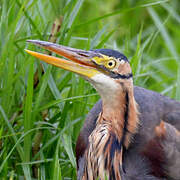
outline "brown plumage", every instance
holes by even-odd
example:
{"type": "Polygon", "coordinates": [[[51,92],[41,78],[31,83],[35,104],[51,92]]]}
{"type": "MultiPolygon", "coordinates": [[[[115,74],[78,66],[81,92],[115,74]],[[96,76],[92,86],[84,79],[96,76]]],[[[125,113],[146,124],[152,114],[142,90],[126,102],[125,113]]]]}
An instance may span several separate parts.
{"type": "Polygon", "coordinates": [[[172,179],[179,180],[180,176],[180,132],[173,126],[168,123],[161,121],[160,125],[156,126],[155,131],[155,135],[154,137],[144,148],[143,154],[146,156],[150,163],[152,174],[159,177],[168,177],[172,179]]]}
{"type": "MultiPolygon", "coordinates": [[[[81,133],[78,139],[76,149],[77,160],[78,160],[81,152],[81,158],[84,152],[84,161],[87,162],[87,168],[85,162],[85,169],[84,174],[86,174],[83,179],[95,179],[99,177],[104,180],[104,172],[106,172],[107,177],[114,179],[122,179],[121,175],[123,174],[122,161],[122,156],[123,148],[128,148],[130,141],[130,137],[135,134],[137,129],[138,123],[138,114],[136,103],[134,99],[133,86],[132,82],[128,81],[127,79],[123,80],[115,81],[122,86],[116,94],[115,100],[115,105],[111,102],[102,102],[102,112],[99,111],[94,115],[96,119],[98,113],[100,113],[94,126],[94,129],[91,134],[91,130],[92,124],[90,127],[83,125],[87,131],[85,134],[89,132],[88,145],[86,146],[82,143],[83,139],[81,133]],[[111,124],[104,129],[107,130],[108,128],[108,133],[107,137],[102,140],[103,133],[101,131],[101,125],[107,121],[111,124]],[[111,147],[113,147],[113,142],[118,147],[117,150],[120,155],[117,156],[115,152],[114,159],[109,158],[110,156],[107,152],[109,152],[111,152],[111,147]],[[125,108],[127,101],[129,104],[128,113],[128,127],[126,131],[122,131],[125,125],[125,108]],[[99,164],[99,169],[97,169],[98,166],[97,162],[101,158],[102,161],[99,164]],[[96,147],[96,138],[98,143],[101,148],[96,147]],[[119,140],[116,144],[113,137],[115,137],[119,140]],[[125,96],[126,92],[128,95],[128,102],[125,96]],[[96,176],[87,176],[87,174],[92,174],[96,176]],[[96,168],[96,169],[92,168],[92,163],[96,168]],[[109,147],[106,146],[107,142],[108,142],[109,147]],[[92,153],[88,156],[89,151],[92,153]],[[98,154],[96,149],[99,149],[98,154]],[[84,148],[80,149],[82,145],[84,148]],[[126,133],[125,137],[122,136],[126,133]],[[103,158],[101,157],[104,152],[103,158]],[[101,170],[102,174],[98,171],[101,170]],[[80,147],[78,143],[78,142],[80,142],[80,147]],[[105,151],[105,146],[107,151],[105,151]],[[113,165],[111,162],[112,159],[113,165]],[[111,140],[109,143],[109,139],[111,140]],[[101,139],[101,143],[99,142],[101,139]],[[94,154],[92,154],[94,150],[94,154]],[[89,170],[90,172],[86,172],[89,170]]],[[[148,159],[150,164],[149,170],[150,168],[149,174],[144,175],[144,178],[153,175],[158,178],[165,178],[169,177],[169,173],[165,172],[165,169],[163,165],[167,163],[166,155],[162,146],[159,142],[160,140],[151,140],[155,133],[155,128],[160,122],[161,118],[158,119],[158,117],[162,117],[166,120],[172,120],[179,128],[180,118],[174,118],[169,119],[170,114],[174,114],[178,113],[178,108],[180,111],[180,103],[169,99],[158,94],[150,91],[145,90],[140,88],[143,93],[149,93],[145,97],[141,96],[142,103],[139,105],[149,106],[142,115],[140,111],[140,118],[143,122],[139,121],[141,126],[139,132],[135,136],[135,138],[131,144],[132,148],[136,149],[133,153],[137,152],[144,158],[148,159]],[[149,154],[146,154],[144,148],[149,151],[149,154]],[[146,134],[143,139],[142,133],[146,134]],[[140,142],[135,142],[139,140],[137,139],[141,139],[140,142]],[[148,125],[149,118],[151,121],[148,125]],[[155,95],[155,97],[151,97],[151,95],[155,95]],[[163,112],[166,108],[167,112],[163,112]],[[150,113],[154,111],[154,114],[150,113]],[[154,115],[156,117],[153,119],[154,115]],[[148,105],[148,103],[152,103],[148,105]],[[138,143],[138,145],[134,144],[138,143]]],[[[125,172],[124,178],[128,180],[127,175],[125,172]]],[[[128,152],[130,150],[124,150],[128,152]]],[[[140,107],[143,109],[145,107],[140,107]]],[[[177,177],[180,178],[180,175],[177,177]]],[[[127,73],[127,69],[125,72],[127,73]]]]}
{"type": "Polygon", "coordinates": [[[72,71],[81,75],[91,83],[101,95],[102,101],[97,103],[88,116],[78,139],[76,147],[77,162],[78,168],[78,179],[88,180],[87,179],[93,180],[98,178],[102,179],[123,180],[142,179],[146,180],[151,179],[180,179],[180,175],[177,169],[180,163],[179,152],[180,107],[180,103],[148,90],[133,86],[131,67],[126,57],[119,52],[108,49],[104,49],[88,51],[79,50],[51,43],[31,40],[30,42],[55,52],[73,61],[72,62],[59,58],[48,56],[27,50],[27,52],[41,59],[46,62],[67,70],[72,71]],[[169,151],[174,152],[169,154],[169,151]]]}
{"type": "MultiPolygon", "coordinates": [[[[126,173],[125,180],[134,180],[133,177],[137,177],[137,180],[142,179],[164,179],[178,179],[180,175],[178,171],[180,166],[180,158],[179,160],[180,154],[180,140],[179,136],[180,135],[176,136],[178,130],[180,130],[180,103],[167,97],[161,95],[155,92],[134,86],[134,93],[136,101],[139,106],[140,115],[139,113],[140,126],[138,132],[134,137],[129,149],[124,153],[124,161],[126,173]],[[167,122],[164,124],[168,127],[167,134],[169,138],[166,141],[166,138],[160,138],[157,135],[157,128],[161,124],[161,119],[167,122]],[[167,152],[171,152],[171,158],[167,158],[167,152]],[[140,162],[142,163],[137,163],[137,158],[140,162]],[[176,159],[176,163],[173,163],[174,159],[176,159]],[[171,172],[176,177],[172,177],[171,172]],[[172,166],[171,170],[167,170],[172,166]],[[177,129],[175,131],[174,125],[177,129]],[[170,159],[174,156],[172,160],[170,159]],[[165,154],[165,150],[167,151],[165,154]]],[[[88,115],[78,138],[76,145],[76,154],[78,167],[83,164],[83,160],[85,150],[89,143],[88,138],[94,128],[95,128],[98,115],[102,108],[102,103],[100,99],[95,105],[88,115]]],[[[78,173],[81,173],[82,168],[78,168],[78,173]]]]}
{"type": "MultiPolygon", "coordinates": [[[[127,78],[122,78],[114,79],[113,85],[113,89],[107,85],[108,90],[104,89],[106,86],[102,84],[99,85],[95,84],[96,89],[97,89],[103,98],[103,102],[102,111],[99,115],[95,128],[92,132],[89,137],[89,144],[85,151],[85,157],[84,172],[81,179],[95,179],[99,178],[101,179],[105,179],[105,177],[115,179],[121,179],[121,175],[123,171],[122,162],[124,148],[128,149],[132,136],[136,133],[139,121],[138,116],[138,112],[137,105],[134,99],[133,85],[132,76],[127,78]]],[[[130,66],[128,61],[123,60],[117,67],[113,72],[126,75],[132,73],[130,66]]]]}
{"type": "Polygon", "coordinates": [[[119,84],[118,91],[115,95],[114,99],[110,100],[108,98],[107,103],[105,98],[104,100],[103,109],[98,118],[97,123],[95,128],[89,137],[89,145],[85,153],[85,160],[86,158],[84,177],[81,179],[97,179],[95,178],[105,179],[105,174],[109,180],[110,176],[113,179],[121,179],[122,164],[123,148],[128,148],[129,144],[131,140],[131,136],[137,131],[138,123],[138,114],[137,105],[134,99],[132,79],[127,80],[116,80],[116,83],[119,84]]]}

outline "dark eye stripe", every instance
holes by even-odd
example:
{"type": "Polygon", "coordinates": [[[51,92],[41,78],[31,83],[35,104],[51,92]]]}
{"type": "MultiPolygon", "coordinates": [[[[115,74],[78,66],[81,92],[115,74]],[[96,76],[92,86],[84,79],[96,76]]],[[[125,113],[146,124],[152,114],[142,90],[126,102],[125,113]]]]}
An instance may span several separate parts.
{"type": "Polygon", "coordinates": [[[103,65],[99,65],[95,62],[93,61],[94,64],[101,69],[106,72],[107,72],[110,77],[116,79],[129,79],[133,77],[132,73],[125,74],[121,74],[111,71],[104,66],[103,65]]]}
{"type": "Polygon", "coordinates": [[[110,77],[111,77],[115,79],[129,79],[133,77],[132,73],[125,74],[121,74],[113,72],[110,73],[110,77]]]}

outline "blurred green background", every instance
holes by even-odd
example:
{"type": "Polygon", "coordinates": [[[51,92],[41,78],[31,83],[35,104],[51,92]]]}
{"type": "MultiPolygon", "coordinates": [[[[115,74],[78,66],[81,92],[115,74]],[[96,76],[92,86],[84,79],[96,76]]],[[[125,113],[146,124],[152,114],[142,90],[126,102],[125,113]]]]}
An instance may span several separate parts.
{"type": "Polygon", "coordinates": [[[106,48],[116,49],[125,54],[130,59],[134,75],[134,83],[139,86],[162,93],[164,95],[180,100],[180,9],[180,0],[175,0],[171,1],[165,0],[121,0],[117,1],[101,0],[0,0],[0,179],[42,179],[40,180],[51,179],[55,180],[64,179],[76,179],[76,165],[74,153],[75,143],[81,127],[88,111],[92,108],[94,103],[100,98],[92,87],[80,77],[71,73],[43,63],[24,52],[25,48],[41,52],[45,51],[26,43],[26,39],[37,39],[55,42],[72,47],[85,49],[106,48]]]}

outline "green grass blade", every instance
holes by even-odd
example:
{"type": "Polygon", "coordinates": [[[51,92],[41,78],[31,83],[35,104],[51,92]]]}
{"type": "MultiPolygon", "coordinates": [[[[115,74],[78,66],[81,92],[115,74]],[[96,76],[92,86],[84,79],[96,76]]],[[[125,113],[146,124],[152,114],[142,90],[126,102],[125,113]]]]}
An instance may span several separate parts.
{"type": "Polygon", "coordinates": [[[78,25],[73,28],[78,28],[82,26],[84,26],[88,24],[94,23],[101,20],[114,16],[120,14],[125,13],[141,8],[152,6],[158,5],[169,1],[170,0],[162,0],[160,1],[154,1],[147,3],[142,4],[134,7],[132,8],[127,8],[126,10],[126,8],[118,10],[114,12],[110,13],[104,15],[90,20],[84,23],[78,25]]]}
{"type": "Polygon", "coordinates": [[[59,162],[59,150],[60,144],[60,140],[59,138],[57,145],[54,157],[53,164],[53,170],[51,175],[53,178],[51,179],[56,180],[61,180],[62,179],[61,174],[61,168],[59,162]]]}
{"type": "Polygon", "coordinates": [[[70,14],[68,19],[69,19],[68,23],[67,28],[70,28],[72,25],[75,19],[76,18],[79,11],[84,1],[85,0],[77,0],[77,1],[71,13],[72,14],[70,14]]]}
{"type": "Polygon", "coordinates": [[[48,66],[47,70],[43,76],[42,81],[41,87],[39,91],[38,95],[36,99],[35,104],[33,116],[35,117],[35,114],[37,113],[35,113],[40,104],[41,100],[42,101],[44,93],[45,93],[46,88],[48,84],[48,80],[51,72],[52,66],[48,66]]]}
{"type": "Polygon", "coordinates": [[[51,107],[63,102],[67,101],[71,101],[78,100],[82,98],[85,98],[94,96],[98,96],[98,94],[96,93],[92,94],[79,96],[77,96],[66,98],[56,100],[52,100],[54,101],[48,103],[44,106],[42,106],[42,107],[38,109],[38,111],[42,111],[46,109],[51,108],[51,107]]]}
{"type": "Polygon", "coordinates": [[[107,29],[107,25],[106,25],[99,31],[98,31],[94,37],[91,42],[90,49],[95,49],[97,46],[99,42],[101,37],[105,34],[107,29]]]}
{"type": "MultiPolygon", "coordinates": [[[[161,21],[158,15],[155,11],[154,9],[149,7],[148,10],[151,16],[160,32],[163,38],[167,45],[167,47],[169,50],[171,54],[174,58],[177,58],[178,56],[178,54],[174,45],[164,25],[161,21]]],[[[177,85],[178,83],[177,87],[176,94],[176,99],[180,100],[180,63],[178,60],[177,63],[178,67],[177,76],[177,85]]]]}
{"type": "Polygon", "coordinates": [[[169,5],[165,3],[160,5],[165,8],[168,12],[169,13],[170,13],[173,18],[180,24],[180,16],[173,7],[169,6],[169,5]]]}
{"type": "MultiPolygon", "coordinates": [[[[24,131],[25,133],[29,131],[33,126],[32,113],[32,107],[33,89],[33,84],[34,66],[34,62],[32,57],[31,56],[29,63],[28,81],[27,82],[27,93],[25,102],[24,113],[24,131]]],[[[26,162],[30,161],[30,155],[32,143],[31,136],[31,134],[28,134],[24,139],[24,156],[23,161],[26,162]]],[[[27,175],[27,178],[30,178],[30,171],[27,175]]],[[[28,166],[24,166],[29,168],[28,166]]]]}
{"type": "Polygon", "coordinates": [[[64,134],[63,137],[63,145],[66,151],[73,166],[74,167],[76,167],[76,162],[73,152],[72,148],[72,144],[71,140],[68,135],[64,134]]]}

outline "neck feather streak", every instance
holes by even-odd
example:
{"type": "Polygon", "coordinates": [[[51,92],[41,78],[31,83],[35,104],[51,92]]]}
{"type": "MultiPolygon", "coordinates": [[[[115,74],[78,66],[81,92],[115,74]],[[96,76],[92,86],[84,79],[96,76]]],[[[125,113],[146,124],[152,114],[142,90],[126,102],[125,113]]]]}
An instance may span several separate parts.
{"type": "Polygon", "coordinates": [[[103,179],[107,176],[108,179],[117,180],[121,180],[122,164],[122,153],[123,147],[128,148],[130,141],[132,137],[136,132],[138,125],[138,112],[136,103],[134,99],[133,91],[131,88],[129,91],[125,90],[120,94],[119,99],[119,105],[113,106],[103,106],[103,110],[100,114],[97,123],[96,127],[92,133],[89,138],[89,146],[85,154],[86,161],[84,175],[82,179],[84,180],[89,179],[96,179],[98,178],[103,179]]]}

